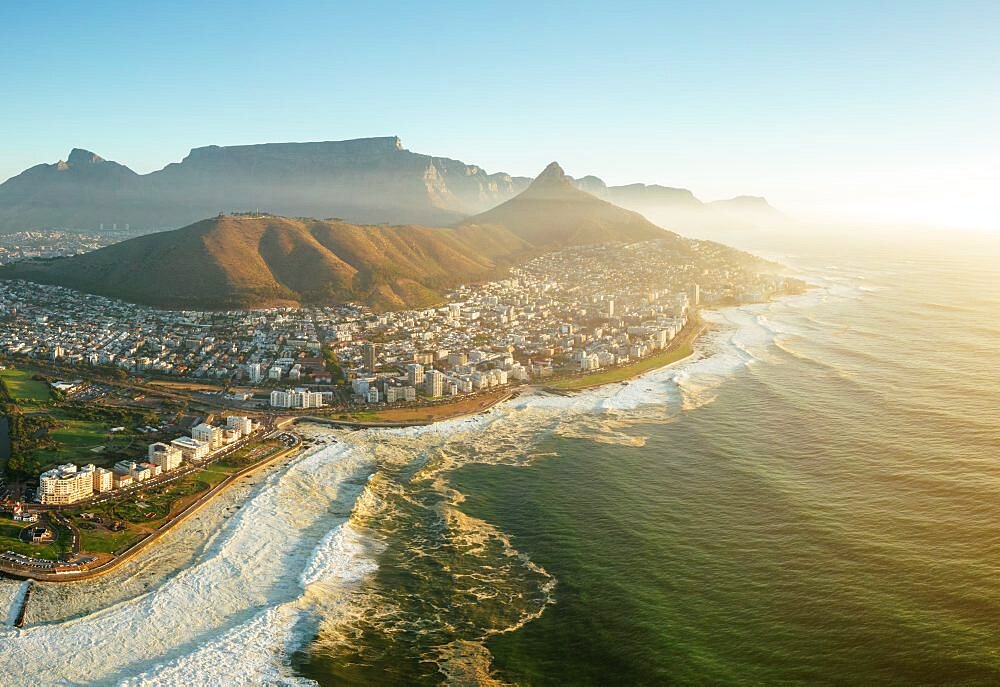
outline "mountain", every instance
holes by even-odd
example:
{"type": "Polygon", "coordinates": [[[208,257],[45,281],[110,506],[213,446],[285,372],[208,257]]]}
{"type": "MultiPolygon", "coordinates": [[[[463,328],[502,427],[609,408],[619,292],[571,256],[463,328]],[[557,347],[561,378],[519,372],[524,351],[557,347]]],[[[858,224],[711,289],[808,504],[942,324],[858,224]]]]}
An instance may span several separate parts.
{"type": "Polygon", "coordinates": [[[637,213],[619,207],[579,189],[576,182],[568,177],[557,163],[553,161],[522,193],[492,209],[462,221],[458,226],[469,228],[488,227],[509,232],[538,249],[555,249],[567,246],[613,242],[632,242],[677,236],[656,226],[637,213]]]}
{"type": "MultiPolygon", "coordinates": [[[[489,174],[477,166],[451,159],[406,151],[397,136],[340,141],[194,147],[184,159],[144,176],[86,150],[73,149],[65,161],[34,166],[0,185],[0,232],[49,227],[88,229],[117,226],[148,231],[180,227],[221,212],[259,209],[276,215],[343,218],[354,223],[443,225],[455,223],[508,201],[529,186],[531,179],[501,173],[489,174]]],[[[768,224],[782,219],[780,213],[753,205],[744,197],[704,204],[686,189],[642,184],[609,187],[595,175],[569,181],[575,187],[595,197],[641,213],[659,223],[681,229],[697,229],[704,225],[768,224]]]]}
{"type": "Polygon", "coordinates": [[[612,187],[608,188],[608,199],[612,202],[626,207],[637,206],[635,207],[664,206],[690,208],[703,206],[702,202],[695,197],[692,192],[686,189],[636,183],[628,185],[612,187]]]}
{"type": "Polygon", "coordinates": [[[83,291],[161,307],[219,309],[319,303],[362,301],[379,310],[424,306],[442,301],[441,289],[461,283],[487,279],[499,274],[510,256],[528,251],[531,247],[510,233],[487,228],[432,228],[420,226],[359,226],[340,221],[301,220],[278,217],[219,216],[181,229],[142,236],[74,257],[16,263],[0,269],[0,278],[17,278],[69,287],[83,291]]]}
{"type": "Polygon", "coordinates": [[[127,167],[104,159],[89,151],[74,148],[66,160],[51,164],[36,165],[0,185],[0,231],[43,226],[98,226],[99,222],[92,222],[93,210],[99,207],[117,207],[125,215],[132,215],[130,208],[140,199],[141,177],[127,167]]]}
{"type": "Polygon", "coordinates": [[[713,211],[722,215],[741,219],[759,224],[776,224],[786,222],[788,218],[769,204],[765,198],[757,196],[738,196],[731,199],[714,201],[706,204],[713,211]]]}
{"type": "Polygon", "coordinates": [[[73,149],[66,161],[35,166],[0,185],[0,231],[59,226],[90,229],[115,224],[149,230],[179,227],[222,211],[258,209],[280,215],[345,218],[356,223],[386,223],[447,224],[500,203],[526,188],[529,180],[504,174],[488,174],[481,168],[451,159],[420,154],[407,151],[396,136],[328,142],[195,147],[182,161],[142,176],[121,164],[107,161],[88,151],[73,149]]]}
{"type": "Polygon", "coordinates": [[[340,220],[292,219],[269,215],[222,215],[176,230],[148,234],[78,256],[47,260],[23,261],[0,268],[0,279],[25,279],[162,307],[215,309],[358,301],[383,310],[440,303],[445,287],[489,279],[502,273],[507,266],[545,251],[569,246],[662,239],[676,241],[679,250],[688,250],[689,241],[655,226],[637,213],[625,210],[578,189],[557,163],[552,163],[521,193],[497,207],[449,227],[357,225],[340,220]]]}
{"type": "Polygon", "coordinates": [[[686,233],[708,229],[741,230],[753,228],[768,228],[785,224],[789,220],[760,196],[739,196],[731,199],[703,202],[686,189],[655,185],[631,184],[629,185],[608,187],[605,198],[618,205],[641,213],[653,221],[679,230],[686,233]]]}

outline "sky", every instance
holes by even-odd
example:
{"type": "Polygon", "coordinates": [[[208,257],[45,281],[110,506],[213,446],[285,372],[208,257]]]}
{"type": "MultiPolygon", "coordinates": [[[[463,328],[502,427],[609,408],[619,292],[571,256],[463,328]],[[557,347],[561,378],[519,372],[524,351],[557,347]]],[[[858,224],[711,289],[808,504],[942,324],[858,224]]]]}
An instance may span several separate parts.
{"type": "Polygon", "coordinates": [[[409,150],[462,160],[490,171],[532,176],[555,159],[573,176],[597,175],[610,184],[645,182],[688,188],[705,201],[737,195],[762,195],[784,212],[806,218],[1000,228],[1000,2],[607,2],[399,3],[365,2],[64,2],[0,2],[0,181],[40,162],[56,162],[78,146],[147,174],[201,146],[399,135],[409,150]]]}

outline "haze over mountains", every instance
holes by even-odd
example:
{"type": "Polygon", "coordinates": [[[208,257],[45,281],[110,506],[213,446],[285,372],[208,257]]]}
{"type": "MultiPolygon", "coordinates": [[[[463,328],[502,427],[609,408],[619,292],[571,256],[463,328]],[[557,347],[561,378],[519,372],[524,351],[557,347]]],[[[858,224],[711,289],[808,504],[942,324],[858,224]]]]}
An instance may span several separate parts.
{"type": "Polygon", "coordinates": [[[23,261],[0,269],[0,278],[21,278],[162,307],[212,309],[358,301],[379,309],[426,306],[441,302],[444,288],[500,276],[506,267],[540,253],[569,246],[662,239],[673,242],[679,254],[689,252],[695,243],[658,227],[640,215],[597,198],[577,188],[554,162],[519,195],[488,211],[446,227],[404,226],[361,226],[337,220],[292,219],[275,216],[218,216],[177,230],[148,234],[78,256],[42,261],[23,261]]]}
{"type": "MultiPolygon", "coordinates": [[[[84,229],[127,225],[136,230],[174,229],[223,212],[258,209],[274,214],[299,217],[341,218],[354,223],[447,225],[502,204],[527,188],[531,180],[502,173],[489,174],[476,165],[407,151],[396,136],[328,142],[195,147],[182,161],[145,175],[81,149],[74,149],[65,161],[37,165],[0,184],[0,232],[53,227],[84,229]]],[[[781,217],[760,198],[753,208],[738,199],[704,204],[685,189],[637,184],[609,188],[599,177],[589,176],[573,181],[580,188],[597,197],[647,215],[659,223],[684,229],[701,224],[777,221],[781,217]]]]}

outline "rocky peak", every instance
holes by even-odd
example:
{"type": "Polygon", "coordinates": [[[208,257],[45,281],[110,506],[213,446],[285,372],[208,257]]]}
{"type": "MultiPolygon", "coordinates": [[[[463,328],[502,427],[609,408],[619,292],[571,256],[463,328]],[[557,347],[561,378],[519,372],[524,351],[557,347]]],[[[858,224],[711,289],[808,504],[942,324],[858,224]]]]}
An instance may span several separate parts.
{"type": "Polygon", "coordinates": [[[67,166],[82,166],[104,162],[104,159],[92,152],[78,148],[73,148],[66,161],[67,166]]]}
{"type": "Polygon", "coordinates": [[[553,161],[535,178],[534,182],[535,184],[546,183],[553,181],[568,182],[569,181],[564,171],[558,163],[558,162],[553,161]]]}
{"type": "Polygon", "coordinates": [[[528,197],[560,197],[571,196],[580,193],[572,181],[557,162],[552,162],[532,181],[525,193],[528,197]]]}

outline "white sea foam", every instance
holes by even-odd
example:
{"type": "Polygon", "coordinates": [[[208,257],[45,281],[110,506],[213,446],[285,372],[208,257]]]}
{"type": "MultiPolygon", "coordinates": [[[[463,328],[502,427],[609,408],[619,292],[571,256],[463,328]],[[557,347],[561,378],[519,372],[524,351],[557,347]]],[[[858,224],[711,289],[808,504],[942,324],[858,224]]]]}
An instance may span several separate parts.
{"type": "Polygon", "coordinates": [[[0,626],[13,626],[17,619],[22,604],[29,587],[30,583],[25,581],[21,582],[12,580],[0,580],[0,616],[3,620],[0,622],[0,626]]]}
{"type": "MultiPolygon", "coordinates": [[[[342,574],[348,583],[357,581],[372,565],[348,564],[335,553],[335,544],[350,544],[343,526],[370,470],[369,457],[344,443],[306,453],[281,472],[271,475],[262,489],[234,516],[217,538],[193,564],[151,592],[88,616],[56,625],[25,628],[7,637],[0,658],[0,673],[7,681],[27,683],[32,676],[45,675],[53,682],[116,682],[134,675],[141,683],[159,680],[161,674],[166,684],[193,684],[188,678],[210,668],[221,679],[233,671],[252,683],[267,682],[280,667],[277,654],[264,661],[268,670],[261,673],[256,656],[262,646],[284,647],[298,611],[292,613],[303,594],[301,578],[307,569],[311,578],[328,580],[342,574]],[[263,643],[250,640],[264,632],[275,633],[263,643]],[[326,534],[339,531],[340,538],[326,534]]],[[[203,677],[193,683],[219,683],[203,677]]]]}
{"type": "MultiPolygon", "coordinates": [[[[764,358],[785,323],[782,309],[800,309],[830,297],[858,297],[862,292],[856,286],[831,282],[829,286],[774,305],[749,306],[704,313],[716,329],[701,340],[694,355],[667,368],[654,370],[625,385],[610,385],[568,397],[528,393],[483,413],[430,426],[339,435],[340,443],[311,450],[265,478],[243,507],[224,525],[191,565],[148,592],[90,615],[58,624],[7,630],[0,656],[0,675],[6,683],[29,683],[33,676],[46,675],[51,682],[106,682],[132,684],[295,684],[284,658],[304,638],[300,629],[318,600],[309,591],[315,587],[356,585],[377,568],[369,541],[349,524],[350,513],[371,478],[375,452],[382,438],[420,439],[422,444],[438,444],[434,438],[478,434],[510,443],[513,451],[519,450],[519,433],[510,428],[534,415],[556,421],[566,416],[617,412],[654,404],[694,408],[712,401],[719,386],[736,371],[764,358]]],[[[0,600],[0,609],[13,606],[0,600]]],[[[314,436],[330,436],[324,429],[314,436]]]]}
{"type": "Polygon", "coordinates": [[[360,582],[363,578],[377,570],[377,564],[369,556],[362,536],[351,527],[350,523],[342,523],[330,531],[315,549],[312,557],[302,574],[300,580],[303,587],[333,578],[342,583],[360,582]]]}

